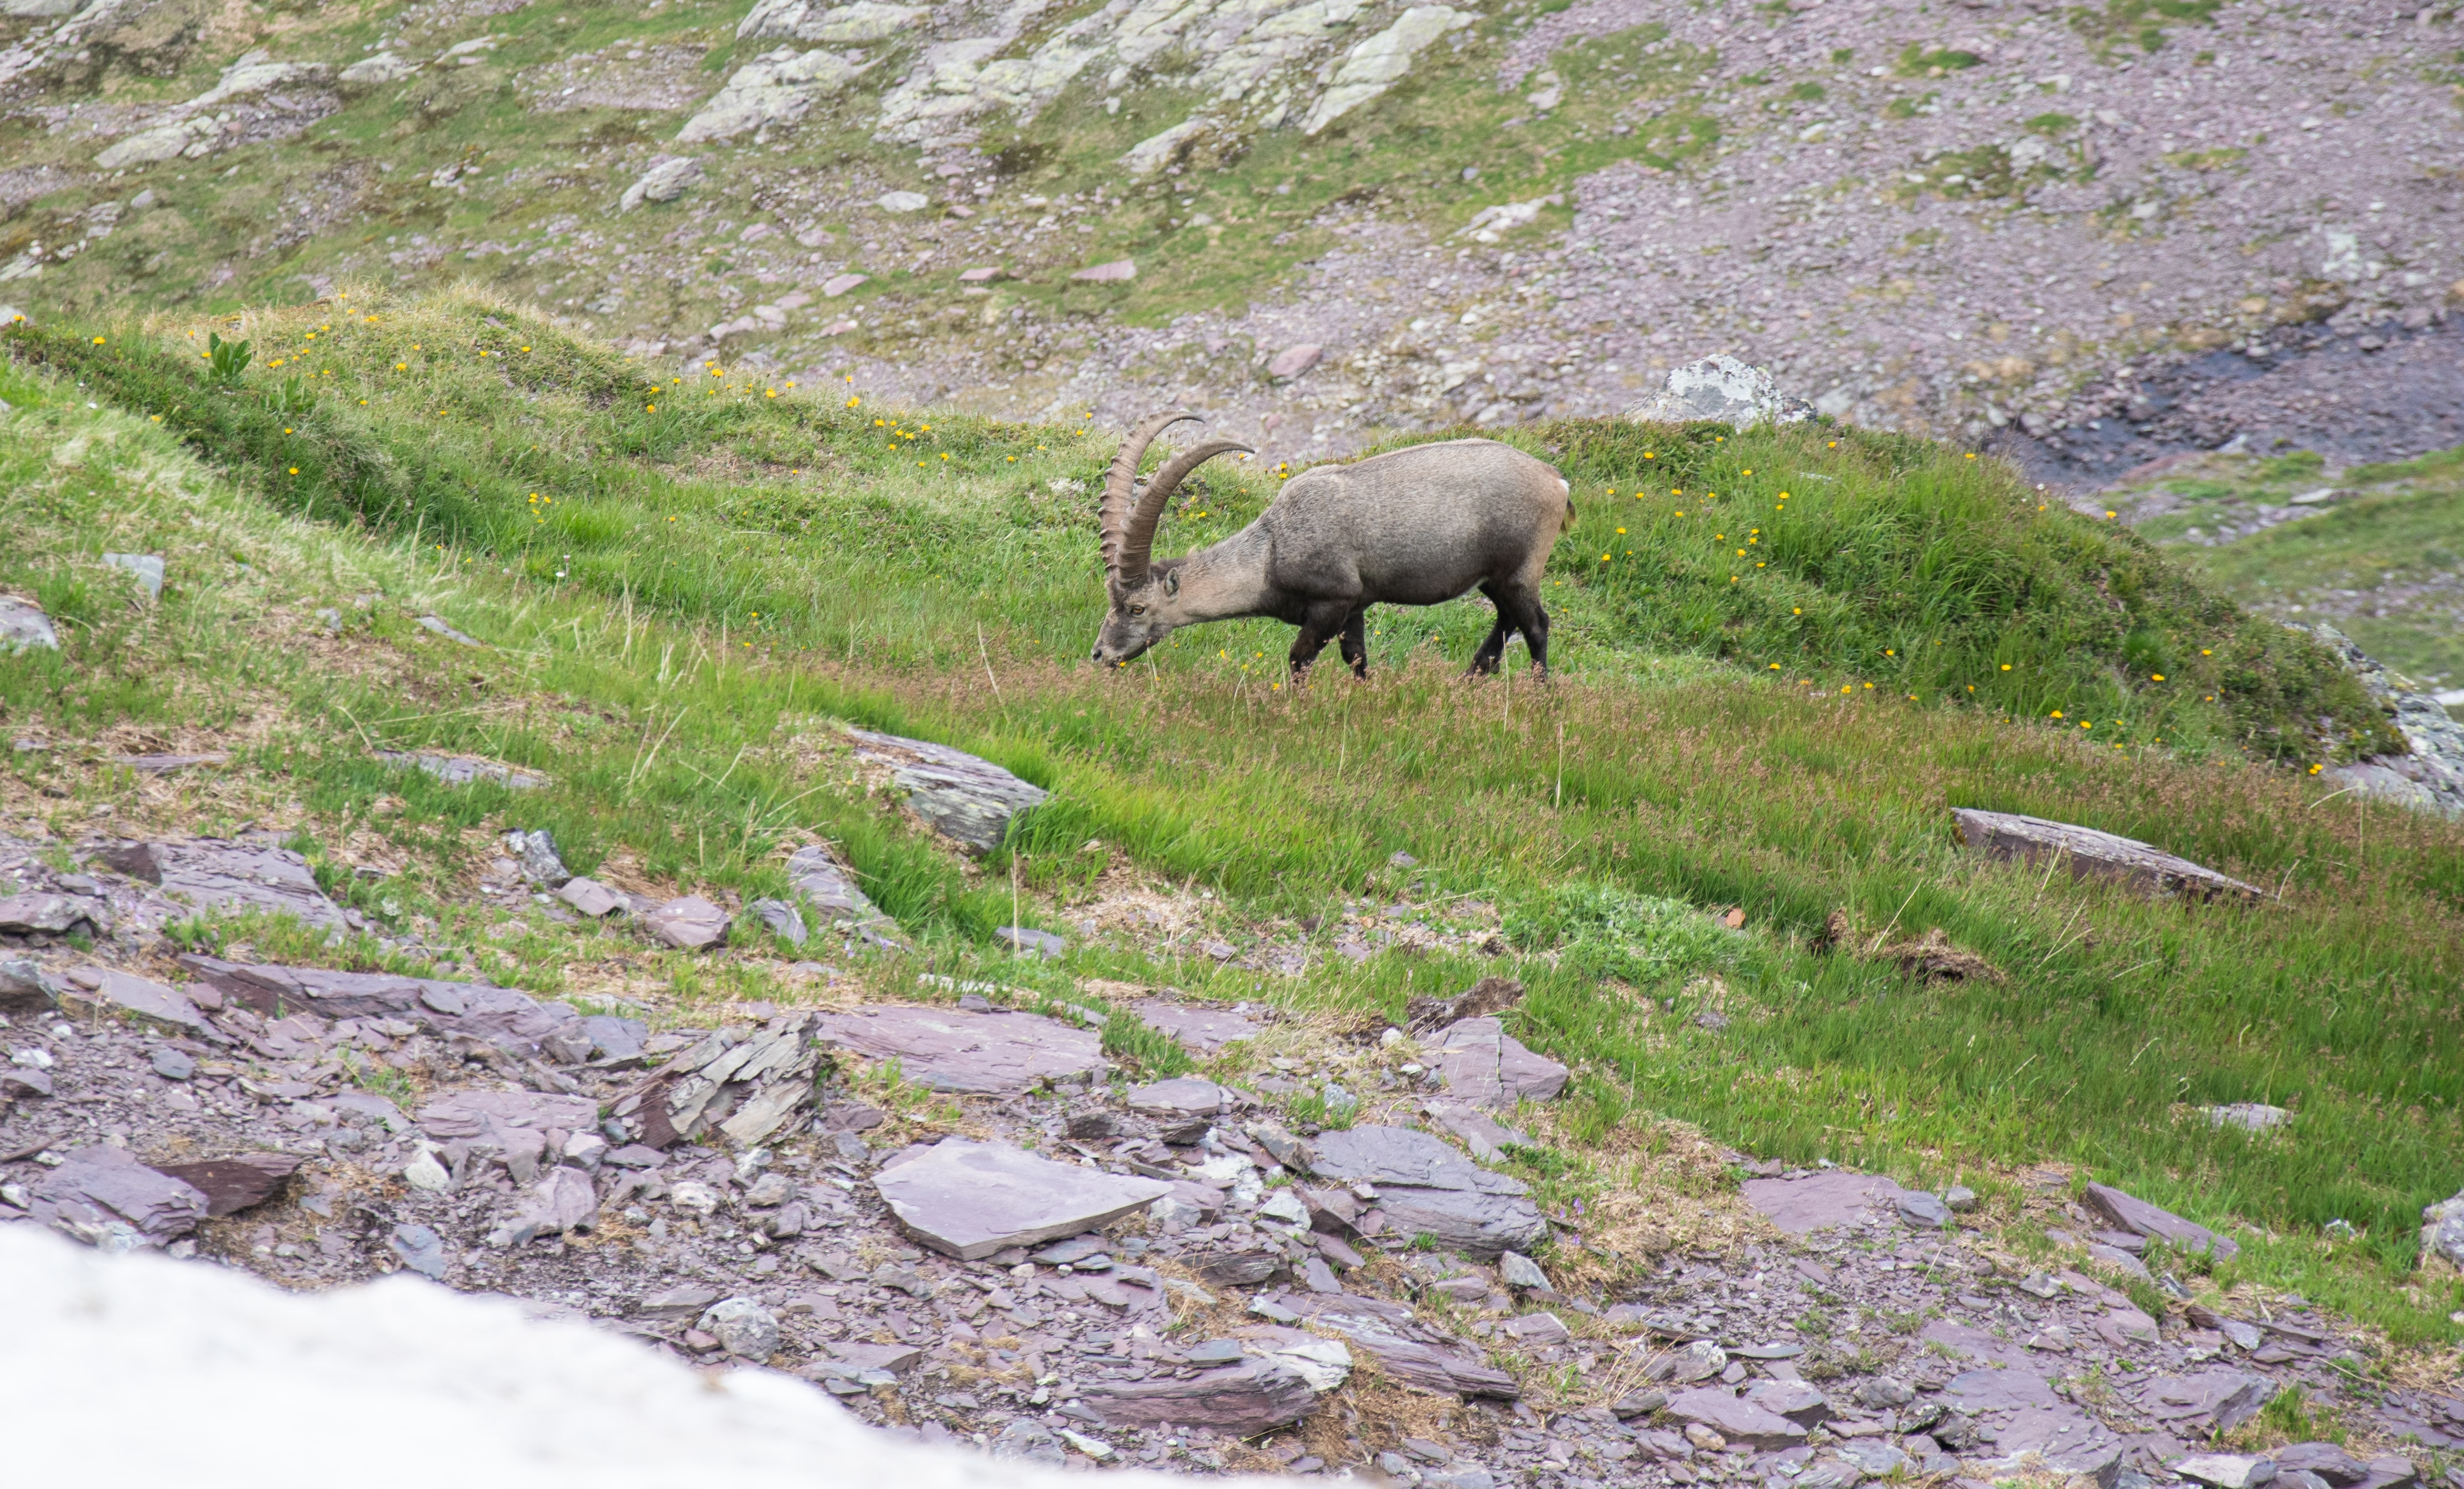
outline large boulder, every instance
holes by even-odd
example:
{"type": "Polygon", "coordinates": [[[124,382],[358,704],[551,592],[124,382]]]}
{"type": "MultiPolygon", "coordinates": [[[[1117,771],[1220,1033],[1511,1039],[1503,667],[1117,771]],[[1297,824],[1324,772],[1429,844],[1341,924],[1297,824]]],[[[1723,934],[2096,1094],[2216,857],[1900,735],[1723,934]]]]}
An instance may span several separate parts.
{"type": "Polygon", "coordinates": [[[1723,352],[1673,369],[1661,392],[1626,408],[1625,419],[1658,423],[1718,422],[1740,427],[1757,425],[1801,423],[1813,415],[1812,405],[1781,394],[1771,373],[1723,352]]]}
{"type": "Polygon", "coordinates": [[[1954,808],[1953,815],[1968,844],[1991,857],[2031,863],[2050,854],[2066,866],[2074,879],[2102,878],[2159,892],[2179,893],[2200,898],[2226,895],[2256,900],[2263,890],[2138,841],[2097,830],[2023,815],[1954,808]]]}
{"type": "Polygon", "coordinates": [[[893,783],[906,794],[910,805],[930,826],[974,852],[986,854],[1000,847],[1014,815],[1049,799],[1049,794],[997,765],[940,744],[851,729],[858,757],[868,762],[890,767],[893,783]]]}
{"type": "Polygon", "coordinates": [[[1007,1145],[947,1138],[920,1156],[879,1172],[873,1184],[901,1224],[927,1246],[968,1261],[1012,1247],[1076,1235],[1114,1221],[1171,1193],[1173,1186],[1162,1181],[1107,1173],[1069,1163],[1056,1162],[1007,1145]]]}
{"type": "Polygon", "coordinates": [[[1431,1237],[1441,1246],[1474,1257],[1494,1258],[1508,1250],[1529,1252],[1547,1238],[1547,1225],[1521,1182],[1479,1168],[1436,1137],[1411,1128],[1369,1126],[1323,1133],[1315,1145],[1314,1171],[1320,1177],[1374,1186],[1383,1225],[1405,1237],[1431,1237]]]}

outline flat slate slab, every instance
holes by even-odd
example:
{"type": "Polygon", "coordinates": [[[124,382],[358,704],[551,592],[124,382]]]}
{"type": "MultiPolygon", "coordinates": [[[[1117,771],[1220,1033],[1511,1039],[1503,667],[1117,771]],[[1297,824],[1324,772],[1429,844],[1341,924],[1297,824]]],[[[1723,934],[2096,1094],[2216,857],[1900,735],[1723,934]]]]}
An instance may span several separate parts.
{"type": "Polygon", "coordinates": [[[312,929],[345,930],[342,912],[319,889],[304,858],[287,848],[202,838],[184,842],[123,843],[110,845],[96,856],[100,862],[125,874],[160,886],[165,897],[206,911],[261,911],[291,914],[312,929]]]}
{"type": "Polygon", "coordinates": [[[2109,1186],[2093,1183],[2087,1186],[2086,1203],[2120,1229],[2136,1236],[2163,1240],[2180,1250],[2208,1252],[2218,1259],[2229,1260],[2238,1255],[2238,1244],[2184,1218],[2109,1186]]]}
{"type": "Polygon", "coordinates": [[[497,784],[514,791],[534,790],[553,784],[549,777],[479,756],[426,752],[377,752],[375,757],[388,764],[416,769],[450,785],[465,785],[482,781],[497,784]]]}
{"type": "Polygon", "coordinates": [[[2033,1364],[2031,1353],[2015,1341],[2005,1341],[1982,1330],[1945,1318],[1928,1323],[1917,1337],[1921,1345],[1932,1346],[1952,1357],[1988,1365],[2025,1369],[2033,1364]]]}
{"type": "Polygon", "coordinates": [[[123,1150],[99,1144],[67,1152],[64,1162],[45,1175],[33,1193],[32,1213],[37,1222],[85,1235],[99,1242],[114,1224],[126,1227],[137,1244],[162,1245],[188,1233],[209,1211],[208,1195],[187,1181],[147,1167],[123,1150]]]}
{"type": "Polygon", "coordinates": [[[1809,1431],[1797,1423],[1737,1396],[1730,1389],[1716,1387],[1698,1387],[1675,1393],[1664,1408],[1677,1420],[1701,1424],[1730,1442],[1776,1452],[1804,1444],[1809,1431]]]}
{"type": "Polygon", "coordinates": [[[2073,878],[2101,878],[2154,891],[2206,897],[2224,894],[2257,900],[2265,891],[2133,839],[2029,816],[1955,808],[1953,814],[1967,843],[1991,857],[2032,863],[2050,853],[2066,863],[2073,878]]]}
{"type": "Polygon", "coordinates": [[[1842,1171],[1825,1171],[1794,1178],[1748,1179],[1741,1188],[1746,1201],[1783,1231],[1798,1237],[1818,1229],[1862,1223],[1868,1216],[1895,1213],[1900,1187],[1886,1177],[1842,1171]]]}
{"type": "Polygon", "coordinates": [[[1506,1147],[1529,1147],[1536,1146],[1528,1133],[1501,1125],[1485,1112],[1453,1101],[1434,1101],[1423,1104],[1423,1112],[1433,1124],[1469,1148],[1474,1158],[1486,1163],[1503,1156],[1506,1147]]]}
{"type": "Polygon", "coordinates": [[[1200,1370],[1192,1378],[1098,1382],[1086,1390],[1086,1403],[1109,1427],[1121,1428],[1151,1427],[1167,1421],[1184,1427],[1200,1427],[1248,1438],[1298,1420],[1315,1407],[1320,1395],[1299,1372],[1275,1359],[1247,1358],[1235,1365],[1200,1370]]]}
{"type": "Polygon", "coordinates": [[[2025,1369],[1987,1368],[1966,1371],[1952,1378],[1944,1388],[1945,1394],[1957,1409],[1971,1414],[2026,1408],[2049,1409],[2060,1404],[2043,1376],[2025,1369]]]}
{"type": "Polygon", "coordinates": [[[127,973],[97,967],[72,968],[66,978],[81,992],[64,995],[62,1001],[85,1010],[121,1014],[155,1027],[189,1035],[205,1035],[208,1027],[204,1015],[187,996],[175,990],[127,973]]]}
{"type": "Polygon", "coordinates": [[[1376,1362],[1385,1373],[1419,1390],[1464,1398],[1519,1399],[1520,1386],[1515,1377],[1488,1364],[1485,1350],[1477,1345],[1428,1326],[1402,1303],[1373,1297],[1299,1292],[1275,1297],[1272,1301],[1324,1330],[1331,1330],[1376,1362]]]}
{"type": "Polygon", "coordinates": [[[1229,1044],[1253,1038],[1262,1030],[1257,1023],[1226,1010],[1205,1006],[1153,1000],[1127,1004],[1125,1011],[1147,1026],[1171,1037],[1197,1055],[1213,1056],[1229,1044]]]}
{"type": "Polygon", "coordinates": [[[572,1132],[594,1130],[599,1124],[598,1104],[588,1098],[525,1091],[463,1090],[447,1093],[420,1107],[415,1116],[420,1127],[432,1138],[448,1140],[481,1137],[495,1128],[518,1128],[542,1133],[553,1128],[572,1132]]]}
{"type": "Polygon", "coordinates": [[[1449,1090],[1460,1100],[1493,1110],[1509,1111],[1523,1099],[1544,1101],[1555,1098],[1564,1088],[1569,1073],[1567,1066],[1539,1056],[1507,1034],[1499,1018],[1485,1017],[1463,1019],[1436,1033],[1432,1062],[1449,1090]]]}
{"type": "Polygon", "coordinates": [[[469,1034],[507,1050],[572,1064],[587,1057],[594,1043],[576,1010],[561,1002],[542,1003],[516,991],[486,984],[268,964],[233,963],[193,953],[179,958],[200,984],[270,1018],[308,1010],[326,1019],[387,1017],[418,1022],[445,1032],[469,1034]]]}
{"type": "Polygon", "coordinates": [[[898,1060],[904,1078],[935,1090],[955,1093],[1007,1095],[1025,1091],[1041,1082],[1099,1074],[1106,1066],[1099,1034],[1037,1015],[1015,1012],[981,1013],[942,1007],[895,1005],[819,1016],[816,1039],[875,1060],[898,1060]]]}
{"type": "Polygon", "coordinates": [[[1150,1114],[1184,1118],[1215,1115],[1230,1109],[1233,1094],[1218,1084],[1199,1078],[1183,1077],[1154,1083],[1131,1089],[1126,1100],[1131,1109],[1150,1114]]]}
{"type": "Polygon", "coordinates": [[[0,594],[0,647],[12,652],[21,652],[35,647],[57,650],[59,646],[56,631],[48,616],[33,602],[0,594]]]}
{"type": "Polygon", "coordinates": [[[208,1198],[207,1216],[219,1218],[249,1209],[274,1196],[305,1160],[302,1156],[272,1151],[258,1151],[229,1158],[155,1166],[159,1172],[191,1185],[208,1198]]]}
{"type": "Polygon", "coordinates": [[[64,933],[82,922],[101,922],[107,913],[102,905],[85,897],[37,891],[0,898],[0,931],[21,933],[64,933]]]}
{"type": "Polygon", "coordinates": [[[1010,1146],[948,1138],[915,1158],[876,1174],[872,1183],[904,1227],[926,1245],[965,1261],[978,1259],[1006,1248],[1077,1235],[1126,1215],[1172,1192],[1168,1182],[1105,1173],[1099,1170],[1050,1160],[1010,1146]]]}
{"type": "Polygon", "coordinates": [[[881,911],[855,883],[852,875],[824,847],[808,844],[790,855],[787,867],[790,885],[829,923],[849,925],[886,938],[895,938],[899,931],[895,922],[881,911]]]}
{"type": "Polygon", "coordinates": [[[2228,1433],[2256,1413],[2277,1393],[2277,1385],[2265,1376],[2219,1366],[2182,1376],[2161,1376],[2148,1382],[2139,1392],[2140,1405],[2146,1415],[2162,1421],[2191,1426],[2208,1433],[2228,1433]]]}
{"type": "Polygon", "coordinates": [[[1385,1224],[1403,1237],[1431,1236],[1442,1246],[1482,1258],[1493,1258],[1507,1250],[1529,1252],[1547,1236],[1546,1223],[1520,1182],[1477,1167],[1433,1135],[1409,1128],[1372,1126],[1327,1132],[1317,1139],[1313,1168],[1318,1175],[1351,1184],[1373,1184],[1385,1224]]]}
{"type": "Polygon", "coordinates": [[[960,751],[931,742],[850,729],[860,759],[891,767],[893,781],[908,794],[910,806],[932,827],[978,853],[991,852],[1001,846],[1013,815],[1049,799],[1049,794],[1002,768],[960,751]]]}

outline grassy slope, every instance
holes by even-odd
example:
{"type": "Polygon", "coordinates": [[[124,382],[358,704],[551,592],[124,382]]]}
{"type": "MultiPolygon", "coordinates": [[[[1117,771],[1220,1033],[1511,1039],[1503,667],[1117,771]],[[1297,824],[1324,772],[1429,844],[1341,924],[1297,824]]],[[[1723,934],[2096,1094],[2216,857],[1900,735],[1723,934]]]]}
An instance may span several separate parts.
{"type": "Polygon", "coordinates": [[[2319,457],[2306,451],[2273,459],[2215,456],[2152,483],[2158,502],[2137,493],[2122,499],[2166,510],[2136,524],[2146,537],[2209,575],[2216,585],[2251,609],[2272,617],[2330,621],[2386,665],[2429,686],[2445,690],[2464,681],[2464,449],[2398,463],[2352,468],[2331,484],[2323,477],[2319,457]],[[2280,506],[2292,495],[2330,484],[2354,493],[2298,519],[2217,544],[2213,533],[2260,505],[2280,506]]]}
{"type": "MultiPolygon", "coordinates": [[[[451,300],[358,320],[261,317],[251,326],[268,363],[237,395],[183,390],[116,330],[84,357],[85,391],[19,372],[0,395],[26,410],[0,427],[14,520],[0,538],[0,581],[40,592],[71,624],[69,655],[0,663],[9,727],[91,739],[115,729],[252,747],[257,771],[165,788],[17,759],[16,799],[42,771],[139,816],[299,821],[319,844],[389,843],[412,871],[355,896],[380,919],[436,918],[484,964],[555,987],[599,957],[686,994],[762,982],[758,962],[693,963],[545,924],[494,942],[461,892],[476,827],[504,821],[502,794],[445,791],[368,762],[365,742],[473,749],[551,770],[559,784],[522,806],[587,866],[610,855],[665,883],[774,890],[781,841],[832,837],[944,966],[974,965],[1009,897],[905,833],[839,776],[828,718],[904,729],[979,750],[1061,792],[1016,840],[1022,879],[1054,916],[1118,853],[1153,879],[1215,885],[1221,934],[1293,939],[1338,897],[1409,890],[1387,856],[1417,855],[1419,897],[1477,896],[1511,912],[1533,1040],[1583,1067],[1560,1193],[1578,1193],[1588,1143],[1651,1112],[1683,1117],[1757,1152],[1873,1164],[1928,1178],[2063,1158],[2199,1215],[2258,1222],[2243,1269],[2362,1313],[2404,1339],[2452,1335],[2453,1287],[2404,1288],[2417,1207],[2464,1184],[2464,1051],[2456,1009],[2464,830],[2341,799],[2313,806],[2298,776],[2230,758],[2107,747],[1985,709],[1882,701],[1857,655],[1824,651],[1821,690],[1648,659],[1661,624],[1718,639],[1730,589],[1691,535],[1649,538],[1650,585],[1596,579],[1597,553],[1565,545],[1551,597],[1573,624],[1559,686],[1462,689],[1449,675],[1483,623],[1464,605],[1386,619],[1375,685],[1280,689],[1281,627],[1217,627],[1124,678],[1075,667],[1096,606],[1084,496],[1047,484],[1096,475],[1107,449],[1075,432],[915,421],[749,390],[641,392],[620,363],[496,306],[451,300]],[[1949,804],[2032,811],[2141,836],[2285,892],[2257,909],[2170,905],[1976,862],[1954,845],[1949,804]],[[1545,955],[1582,886],[1749,909],[1749,935],[1623,961],[1627,981],[1601,981],[1589,953],[1545,955]],[[2008,971],[2007,983],[1922,987],[1881,962],[1810,950],[1810,931],[1844,906],[1869,941],[1939,928],[2008,971]],[[2242,1099],[2293,1106],[2295,1137],[2257,1144],[2183,1117],[2186,1106],[2242,1099]],[[173,580],[160,608],[137,608],[95,559],[103,549],[166,552],[173,580]],[[409,625],[431,608],[503,649],[467,653],[409,625]],[[297,371],[315,375],[316,407],[285,415],[268,396],[297,371]],[[217,454],[225,476],[202,471],[155,416],[217,454]],[[1734,1021],[1716,1036],[1681,1018],[1713,999],[1734,1021]],[[341,641],[313,640],[322,605],[355,618],[341,641]],[[2314,1227],[2341,1216],[2368,1238],[2335,1248],[2314,1227]],[[1644,586],[1691,594],[1656,621],[1644,586]]],[[[2179,580],[2115,531],[1988,500],[2004,475],[1904,447],[1659,431],[1685,459],[1832,474],[1828,523],[1990,509],[1969,531],[2019,536],[2056,598],[2050,550],[2143,564],[2154,595],[2179,580]]],[[[1409,994],[1461,986],[1494,963],[1388,955],[1286,982],[1095,945],[1050,974],[1113,974],[1392,1015],[1409,994]]],[[[1225,477],[1194,493],[1179,535],[1227,529],[1263,497],[1264,476],[1225,477]]],[[[1883,588],[1816,638],[1845,649],[1899,593],[1883,588]]],[[[1608,458],[1580,427],[1555,430],[1573,465],[1608,458]]],[[[92,338],[19,343],[67,363],[92,338]]],[[[1587,495],[1584,541],[1619,520],[1587,495]]]]}

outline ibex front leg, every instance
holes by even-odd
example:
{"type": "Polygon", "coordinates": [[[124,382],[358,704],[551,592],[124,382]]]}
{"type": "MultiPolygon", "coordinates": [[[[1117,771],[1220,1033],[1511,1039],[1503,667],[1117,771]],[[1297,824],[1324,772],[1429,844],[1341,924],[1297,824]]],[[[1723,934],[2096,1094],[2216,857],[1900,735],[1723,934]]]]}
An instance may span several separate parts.
{"type": "Polygon", "coordinates": [[[1318,603],[1311,605],[1305,613],[1289,653],[1289,662],[1293,678],[1296,683],[1305,679],[1308,670],[1329,641],[1343,633],[1352,611],[1349,603],[1338,602],[1333,604],[1318,603]]]}

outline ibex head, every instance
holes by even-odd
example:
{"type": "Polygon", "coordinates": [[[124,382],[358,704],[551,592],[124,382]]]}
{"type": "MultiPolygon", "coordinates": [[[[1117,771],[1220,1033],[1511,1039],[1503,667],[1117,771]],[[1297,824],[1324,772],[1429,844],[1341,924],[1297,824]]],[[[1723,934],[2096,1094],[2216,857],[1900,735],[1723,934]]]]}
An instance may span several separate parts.
{"type": "Polygon", "coordinates": [[[1153,440],[1172,424],[1196,419],[1195,415],[1177,411],[1155,414],[1141,424],[1124,442],[1107,478],[1099,516],[1111,607],[1092,652],[1093,661],[1110,667],[1127,664],[1193,618],[1183,601],[1177,560],[1156,564],[1150,554],[1163,510],[1181,480],[1205,461],[1224,452],[1249,452],[1249,448],[1228,440],[1205,442],[1171,459],[1155,472],[1141,494],[1135,488],[1136,468],[1153,440]]]}

